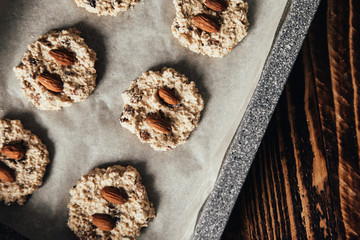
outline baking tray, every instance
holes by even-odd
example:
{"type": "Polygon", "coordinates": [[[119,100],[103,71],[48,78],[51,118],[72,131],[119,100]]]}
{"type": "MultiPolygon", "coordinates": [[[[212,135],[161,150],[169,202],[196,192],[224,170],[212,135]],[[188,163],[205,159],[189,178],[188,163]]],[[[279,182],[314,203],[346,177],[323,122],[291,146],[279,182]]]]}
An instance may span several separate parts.
{"type": "MultiPolygon", "coordinates": [[[[2,18],[4,23],[1,28],[3,44],[0,49],[1,53],[14,49],[6,57],[0,57],[0,77],[5,80],[5,88],[0,88],[0,100],[8,98],[7,102],[0,102],[0,112],[2,116],[21,119],[27,129],[31,129],[48,145],[52,162],[44,180],[44,184],[30,199],[24,207],[0,208],[2,222],[30,238],[37,239],[54,238],[66,224],[63,220],[67,217],[66,206],[69,197],[67,192],[60,200],[45,193],[54,191],[50,185],[58,179],[60,173],[67,173],[67,179],[74,184],[79,177],[95,167],[102,167],[114,164],[131,164],[138,168],[144,179],[144,183],[158,211],[157,219],[151,223],[148,229],[142,230],[142,239],[187,239],[191,236],[195,239],[216,239],[220,237],[269,120],[317,6],[319,1],[279,1],[286,3],[279,24],[276,19],[274,32],[263,36],[269,46],[259,61],[255,79],[248,86],[243,84],[244,80],[240,76],[236,86],[229,84],[231,79],[221,79],[225,83],[229,80],[227,88],[211,79],[220,68],[213,73],[209,69],[206,73],[202,67],[221,67],[226,63],[233,67],[245,67],[229,60],[244,59],[249,52],[256,54],[256,50],[245,47],[260,46],[250,42],[256,34],[255,27],[261,23],[256,15],[259,9],[256,5],[268,6],[267,17],[271,16],[271,7],[276,8],[277,1],[257,0],[249,0],[250,10],[250,23],[249,36],[221,61],[194,54],[182,47],[171,35],[169,29],[174,14],[171,1],[160,0],[142,1],[143,6],[136,6],[133,12],[129,11],[114,18],[100,18],[76,8],[73,0],[61,2],[42,1],[43,4],[19,0],[10,2],[3,0],[0,3],[0,10],[4,11],[2,18]],[[114,91],[118,93],[125,90],[131,80],[135,79],[142,72],[148,70],[158,70],[163,66],[174,67],[199,84],[200,92],[204,95],[206,104],[204,113],[198,128],[191,136],[187,143],[169,153],[156,153],[142,145],[123,130],[118,130],[118,123],[114,123],[112,137],[116,141],[118,131],[129,143],[130,150],[119,158],[108,152],[104,154],[88,151],[99,155],[92,158],[80,159],[86,163],[82,165],[77,162],[70,162],[72,169],[59,163],[66,157],[72,156],[61,152],[61,145],[56,142],[59,136],[50,127],[54,127],[62,121],[75,127],[80,126],[79,122],[71,118],[71,114],[79,110],[85,111],[83,116],[96,117],[102,120],[116,121],[121,111],[121,98],[117,97],[112,101],[106,102],[108,96],[115,96],[114,91]],[[87,100],[63,110],[59,113],[48,113],[38,112],[22,97],[14,75],[7,70],[18,63],[28,44],[42,34],[53,29],[62,29],[74,26],[81,29],[86,42],[99,53],[99,60],[96,66],[100,79],[96,90],[87,100]],[[238,118],[234,120],[227,133],[225,144],[217,153],[219,165],[212,174],[210,183],[195,207],[191,217],[182,216],[180,223],[190,223],[185,227],[179,227],[175,218],[166,219],[164,209],[166,196],[158,197],[156,183],[161,177],[151,175],[156,171],[152,165],[156,158],[166,166],[170,166],[168,158],[183,154],[187,158],[191,159],[191,154],[197,154],[196,144],[201,142],[201,138],[208,139],[205,130],[210,131],[211,119],[214,109],[214,101],[209,100],[210,83],[219,89],[241,93],[246,93],[248,98],[242,103],[238,118]],[[125,53],[117,58],[127,61],[114,70],[114,63],[108,62],[105,53],[110,56],[122,49],[113,42],[119,41],[124,44],[131,44],[132,39],[123,39],[119,40],[109,37],[106,44],[101,40],[101,33],[106,31],[113,21],[119,21],[118,28],[114,29],[114,34],[142,34],[148,38],[137,50],[137,56],[143,58],[135,62],[131,53],[125,53]],[[105,91],[106,85],[115,80],[113,75],[132,67],[136,69],[124,79],[120,89],[105,91]],[[161,52],[147,53],[145,47],[160,42],[154,33],[142,31],[151,25],[162,38],[165,50],[161,52]],[[86,106],[93,104],[96,111],[118,108],[111,116],[104,114],[100,116],[87,112],[86,106]],[[62,204],[62,209],[55,209],[52,201],[58,201],[62,204]],[[160,60],[146,64],[146,58],[151,56],[160,60]],[[75,13],[79,15],[81,22],[71,23],[75,13]],[[184,61],[169,57],[166,50],[170,51],[184,61]],[[57,215],[61,221],[46,218],[48,214],[57,215]],[[33,216],[35,220],[24,220],[23,216],[33,216]],[[149,21],[140,22],[142,13],[149,21]],[[145,6],[155,10],[146,12],[145,6]],[[99,29],[99,22],[103,23],[103,29],[99,29]],[[165,22],[169,25],[165,27],[159,25],[165,22]],[[66,3],[68,8],[60,8],[66,3]],[[67,18],[59,19],[60,14],[67,18]],[[223,159],[222,169],[218,173],[223,159]],[[161,222],[169,224],[161,226],[161,222]],[[23,20],[28,18],[30,23],[23,20]],[[148,161],[144,161],[145,155],[148,161]]],[[[188,173],[202,163],[193,158],[194,163],[180,164],[187,166],[179,176],[191,178],[188,173]]],[[[68,229],[66,233],[57,239],[69,239],[74,237],[68,229]]],[[[89,121],[82,119],[84,126],[90,126],[92,131],[96,131],[89,121]]],[[[65,182],[59,192],[70,189],[70,184],[65,182]]],[[[173,182],[177,172],[165,176],[173,182]]],[[[169,211],[177,210],[184,206],[170,206],[169,211]]],[[[213,97],[217,102],[229,96],[225,95],[220,98],[213,97]]],[[[208,155],[199,155],[195,156],[201,160],[208,155]]],[[[205,148],[207,142],[210,147],[212,141],[201,143],[205,148]]],[[[222,106],[236,106],[235,103],[226,104],[222,106]]],[[[76,138],[71,131],[65,133],[76,138]]],[[[229,75],[230,66],[225,73],[229,75]]],[[[230,112],[224,108],[222,112],[230,112]]]]}

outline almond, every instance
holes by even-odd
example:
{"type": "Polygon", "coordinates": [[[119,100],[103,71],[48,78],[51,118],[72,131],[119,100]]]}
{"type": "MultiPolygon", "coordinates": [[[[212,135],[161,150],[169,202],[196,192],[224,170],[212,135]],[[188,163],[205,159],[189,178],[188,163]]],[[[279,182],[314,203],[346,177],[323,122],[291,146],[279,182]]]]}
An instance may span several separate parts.
{"type": "Polygon", "coordinates": [[[153,129],[157,131],[162,132],[162,133],[167,134],[171,132],[171,127],[169,123],[165,120],[157,116],[153,115],[148,115],[146,119],[146,123],[153,129]]]}
{"type": "Polygon", "coordinates": [[[41,73],[37,78],[38,81],[47,89],[53,92],[61,92],[63,89],[63,83],[59,78],[57,75],[55,75],[47,73],[41,73]]]}
{"type": "Polygon", "coordinates": [[[14,179],[13,174],[12,169],[11,169],[4,165],[0,165],[0,180],[7,182],[11,182],[9,183],[15,182],[15,177],[14,179]]]}
{"type": "Polygon", "coordinates": [[[22,159],[25,153],[25,152],[21,144],[14,144],[5,146],[1,149],[1,153],[5,156],[10,159],[18,160],[22,159]]]}
{"type": "Polygon", "coordinates": [[[215,20],[211,17],[207,15],[203,14],[196,15],[198,16],[193,17],[193,21],[194,25],[202,30],[210,33],[214,33],[218,32],[220,27],[219,26],[215,20]]]}
{"type": "Polygon", "coordinates": [[[110,215],[104,214],[94,214],[93,216],[92,214],[92,219],[91,221],[95,226],[101,230],[106,231],[110,231],[115,227],[115,223],[110,215]]]}
{"type": "Polygon", "coordinates": [[[123,195],[119,189],[114,187],[111,187],[107,186],[109,187],[104,187],[101,191],[103,198],[110,202],[114,204],[123,204],[128,200],[123,195]]]}
{"type": "Polygon", "coordinates": [[[68,66],[74,64],[74,63],[76,59],[74,56],[74,54],[65,49],[54,49],[49,51],[49,54],[58,64],[68,66]]]}
{"type": "Polygon", "coordinates": [[[171,105],[176,105],[180,103],[180,102],[175,95],[173,91],[169,90],[170,89],[161,88],[158,93],[160,98],[165,102],[171,105]]]}
{"type": "Polygon", "coordinates": [[[225,1],[221,0],[206,0],[205,5],[209,8],[215,11],[220,12],[225,11],[227,7],[227,3],[225,1]]]}

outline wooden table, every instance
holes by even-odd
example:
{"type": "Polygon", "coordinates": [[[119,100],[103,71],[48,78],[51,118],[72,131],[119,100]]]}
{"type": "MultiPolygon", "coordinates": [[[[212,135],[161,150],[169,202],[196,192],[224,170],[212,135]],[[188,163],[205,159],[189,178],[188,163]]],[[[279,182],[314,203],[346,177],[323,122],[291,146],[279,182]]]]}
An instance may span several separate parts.
{"type": "Polygon", "coordinates": [[[316,15],[297,61],[261,145],[222,238],[227,239],[360,239],[360,65],[360,0],[323,0],[316,15]]]}

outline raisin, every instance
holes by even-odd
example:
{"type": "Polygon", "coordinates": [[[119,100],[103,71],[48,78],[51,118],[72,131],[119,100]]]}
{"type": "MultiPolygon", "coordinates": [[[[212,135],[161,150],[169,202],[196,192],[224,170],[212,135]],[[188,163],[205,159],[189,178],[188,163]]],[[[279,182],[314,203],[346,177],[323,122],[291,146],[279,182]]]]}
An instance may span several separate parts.
{"type": "Polygon", "coordinates": [[[88,0],[89,5],[94,8],[96,7],[96,0],[88,0]]]}
{"type": "Polygon", "coordinates": [[[130,120],[126,118],[120,118],[120,122],[126,122],[130,120]]]}
{"type": "Polygon", "coordinates": [[[74,74],[68,69],[65,69],[64,73],[66,74],[64,75],[71,76],[74,74]]]}
{"type": "Polygon", "coordinates": [[[150,139],[150,135],[146,130],[145,132],[144,130],[140,132],[140,136],[142,140],[146,141],[150,139]]]}
{"type": "Polygon", "coordinates": [[[28,174],[32,174],[35,170],[35,168],[31,168],[26,170],[28,174]]]}
{"type": "Polygon", "coordinates": [[[163,111],[161,110],[158,111],[158,112],[161,118],[165,118],[165,115],[163,111]]]}
{"type": "Polygon", "coordinates": [[[34,58],[30,58],[29,62],[33,65],[36,65],[37,63],[37,62],[34,58]]]}
{"type": "Polygon", "coordinates": [[[70,39],[65,39],[67,40],[63,41],[63,44],[67,46],[68,47],[70,47],[70,43],[71,44],[69,40],[70,39]]]}
{"type": "Polygon", "coordinates": [[[130,115],[134,115],[135,111],[135,110],[132,106],[128,105],[127,105],[124,107],[124,111],[130,114],[130,115]]]}
{"type": "Polygon", "coordinates": [[[114,206],[110,205],[109,206],[109,212],[112,214],[116,214],[117,212],[117,211],[114,206]]]}
{"type": "Polygon", "coordinates": [[[123,116],[124,114],[125,113],[121,113],[120,118],[120,122],[126,122],[130,120],[128,119],[123,116]]]}
{"type": "Polygon", "coordinates": [[[30,87],[30,83],[28,81],[24,81],[24,85],[27,87],[30,87]]]}
{"type": "Polygon", "coordinates": [[[209,41],[210,46],[211,45],[218,46],[220,46],[220,42],[216,40],[212,39],[209,41]]]}

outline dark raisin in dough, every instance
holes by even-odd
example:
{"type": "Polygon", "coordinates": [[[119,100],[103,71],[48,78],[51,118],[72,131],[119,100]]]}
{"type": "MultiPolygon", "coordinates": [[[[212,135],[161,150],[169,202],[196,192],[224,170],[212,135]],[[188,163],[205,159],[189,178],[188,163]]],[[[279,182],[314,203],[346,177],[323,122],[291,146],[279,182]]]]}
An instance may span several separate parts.
{"type": "Polygon", "coordinates": [[[96,0],[88,0],[89,5],[94,8],[96,7],[96,0]]]}

